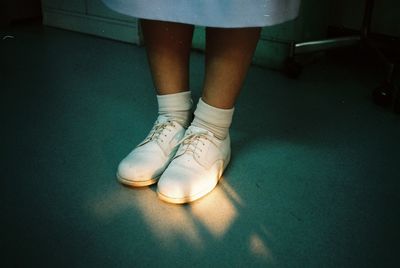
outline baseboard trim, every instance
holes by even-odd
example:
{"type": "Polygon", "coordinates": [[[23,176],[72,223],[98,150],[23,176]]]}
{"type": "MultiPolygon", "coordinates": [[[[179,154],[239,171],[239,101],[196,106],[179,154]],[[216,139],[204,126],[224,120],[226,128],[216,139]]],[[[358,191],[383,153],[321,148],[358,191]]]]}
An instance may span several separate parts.
{"type": "Polygon", "coordinates": [[[141,40],[140,40],[137,20],[133,22],[129,22],[111,19],[84,14],[80,14],[76,13],[48,8],[43,8],[43,24],[49,26],[90,34],[111,39],[136,44],[141,44],[141,40]]]}

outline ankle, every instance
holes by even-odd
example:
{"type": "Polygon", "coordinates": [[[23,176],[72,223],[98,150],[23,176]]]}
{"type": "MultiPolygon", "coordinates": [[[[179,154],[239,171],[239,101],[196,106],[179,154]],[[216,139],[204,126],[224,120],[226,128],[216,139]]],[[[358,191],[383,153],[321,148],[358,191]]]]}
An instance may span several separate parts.
{"type": "Polygon", "coordinates": [[[193,104],[190,91],[185,91],[185,92],[163,95],[157,95],[158,107],[158,114],[164,116],[173,121],[175,121],[182,125],[183,127],[187,128],[192,118],[192,113],[191,111],[193,104]]]}
{"type": "Polygon", "coordinates": [[[217,108],[207,104],[201,98],[198,103],[197,107],[194,113],[195,117],[192,123],[193,126],[199,127],[207,130],[214,134],[215,137],[221,140],[223,140],[227,137],[229,132],[229,128],[231,124],[234,111],[234,108],[228,109],[223,109],[217,108]]]}

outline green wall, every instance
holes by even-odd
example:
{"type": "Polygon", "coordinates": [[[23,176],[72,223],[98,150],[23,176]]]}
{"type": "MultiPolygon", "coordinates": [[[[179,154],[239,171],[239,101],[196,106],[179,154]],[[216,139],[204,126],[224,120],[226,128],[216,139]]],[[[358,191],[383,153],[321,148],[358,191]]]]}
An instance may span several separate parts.
{"type": "Polygon", "coordinates": [[[137,44],[141,43],[140,42],[137,19],[119,14],[110,10],[103,4],[101,0],[71,0],[67,1],[61,0],[42,0],[43,16],[43,23],[47,25],[94,35],[117,40],[137,44]]]}

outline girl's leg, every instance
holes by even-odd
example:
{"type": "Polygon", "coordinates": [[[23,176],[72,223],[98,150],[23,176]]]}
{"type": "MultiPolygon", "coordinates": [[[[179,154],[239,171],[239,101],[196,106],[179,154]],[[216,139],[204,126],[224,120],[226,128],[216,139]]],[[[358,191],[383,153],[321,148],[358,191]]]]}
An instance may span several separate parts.
{"type": "Polygon", "coordinates": [[[192,25],[169,22],[150,20],[141,20],[142,30],[149,63],[154,85],[159,95],[169,94],[181,92],[189,90],[189,66],[190,52],[194,27],[192,25]]]}
{"type": "Polygon", "coordinates": [[[163,174],[158,184],[158,194],[161,199],[173,203],[184,203],[193,201],[209,193],[216,185],[230,160],[230,147],[229,128],[231,123],[235,101],[240,91],[260,35],[260,28],[223,29],[207,28],[206,39],[206,68],[203,94],[195,111],[195,117],[191,125],[186,132],[184,140],[175,157],[163,174]]]}
{"type": "Polygon", "coordinates": [[[176,146],[178,142],[184,134],[186,127],[190,124],[192,103],[189,88],[189,63],[191,43],[193,31],[193,26],[184,24],[147,20],[142,20],[142,29],[150,68],[152,75],[154,86],[157,92],[158,110],[159,115],[150,133],[145,140],[141,143],[124,158],[119,164],[117,176],[121,183],[133,186],[144,186],[156,183],[171,159],[174,155],[176,146]]]}
{"type": "Polygon", "coordinates": [[[261,27],[255,28],[235,28],[231,29],[213,28],[207,28],[206,37],[206,64],[205,77],[202,97],[199,102],[195,114],[195,118],[192,124],[206,129],[213,133],[216,137],[222,140],[227,136],[231,123],[234,110],[233,106],[240,91],[253,56],[260,34],[261,27]]]}
{"type": "Polygon", "coordinates": [[[233,107],[236,99],[240,91],[253,56],[260,34],[261,28],[256,27],[252,28],[235,28],[231,29],[215,28],[206,28],[206,68],[202,99],[208,104],[217,108],[228,109],[233,107]]]}

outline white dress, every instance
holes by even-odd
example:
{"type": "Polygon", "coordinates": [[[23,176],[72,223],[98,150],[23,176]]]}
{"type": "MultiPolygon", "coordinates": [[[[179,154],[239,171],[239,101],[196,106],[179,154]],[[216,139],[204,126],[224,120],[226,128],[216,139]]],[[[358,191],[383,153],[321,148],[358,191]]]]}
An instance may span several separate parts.
{"type": "Polygon", "coordinates": [[[202,26],[230,28],[251,27],[262,27],[281,23],[295,18],[298,14],[300,4],[300,0],[102,0],[108,7],[115,11],[132,17],[192,24],[202,26]]]}

